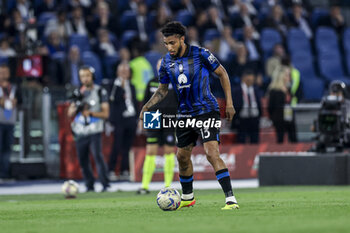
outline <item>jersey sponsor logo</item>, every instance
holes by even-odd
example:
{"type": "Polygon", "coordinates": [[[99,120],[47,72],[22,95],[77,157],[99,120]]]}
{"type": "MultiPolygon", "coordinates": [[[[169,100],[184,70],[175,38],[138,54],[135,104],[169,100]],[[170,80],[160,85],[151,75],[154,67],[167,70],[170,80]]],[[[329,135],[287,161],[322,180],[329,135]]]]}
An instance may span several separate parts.
{"type": "Polygon", "coordinates": [[[181,84],[186,84],[188,80],[187,79],[186,75],[184,74],[180,74],[178,77],[178,83],[181,84]]]}
{"type": "Polygon", "coordinates": [[[186,84],[188,81],[188,79],[186,75],[184,74],[180,74],[178,77],[178,82],[179,84],[177,85],[177,89],[189,88],[192,85],[190,84],[186,84]]]}
{"type": "Polygon", "coordinates": [[[213,64],[216,60],[215,56],[212,54],[211,53],[209,57],[208,58],[208,62],[209,60],[210,64],[213,64]]]}

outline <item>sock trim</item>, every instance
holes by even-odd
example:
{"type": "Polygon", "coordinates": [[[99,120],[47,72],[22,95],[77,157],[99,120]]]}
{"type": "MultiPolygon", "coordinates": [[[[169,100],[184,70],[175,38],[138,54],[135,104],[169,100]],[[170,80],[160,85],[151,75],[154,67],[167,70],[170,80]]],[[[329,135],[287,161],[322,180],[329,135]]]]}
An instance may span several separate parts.
{"type": "Polygon", "coordinates": [[[218,180],[222,179],[222,178],[230,176],[228,171],[221,173],[216,175],[217,179],[218,180]]]}
{"type": "Polygon", "coordinates": [[[193,176],[180,176],[179,179],[180,177],[180,182],[186,183],[194,181],[193,180],[193,176]]]}

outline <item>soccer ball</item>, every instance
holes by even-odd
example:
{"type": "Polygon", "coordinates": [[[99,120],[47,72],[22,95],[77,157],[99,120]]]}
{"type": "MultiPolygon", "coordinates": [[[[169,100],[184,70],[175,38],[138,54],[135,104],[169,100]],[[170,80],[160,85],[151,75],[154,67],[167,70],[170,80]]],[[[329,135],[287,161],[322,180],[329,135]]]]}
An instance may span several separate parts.
{"type": "Polygon", "coordinates": [[[181,202],[181,198],[179,193],[176,189],[172,188],[164,188],[160,190],[157,196],[157,203],[160,208],[161,209],[165,211],[170,211],[175,210],[179,207],[181,202]]]}
{"type": "Polygon", "coordinates": [[[65,181],[62,186],[62,192],[66,198],[75,198],[77,194],[79,191],[79,187],[78,183],[72,180],[67,180],[69,181],[65,181]]]}

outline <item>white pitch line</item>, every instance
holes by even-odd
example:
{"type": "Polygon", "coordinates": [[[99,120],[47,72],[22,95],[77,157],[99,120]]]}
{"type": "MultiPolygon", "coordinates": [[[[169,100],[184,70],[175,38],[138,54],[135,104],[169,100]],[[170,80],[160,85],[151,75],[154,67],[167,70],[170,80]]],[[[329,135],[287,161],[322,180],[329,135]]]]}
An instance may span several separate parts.
{"type": "MultiPolygon", "coordinates": [[[[55,182],[56,183],[39,184],[41,183],[36,184],[31,182],[30,185],[18,185],[11,183],[11,186],[1,185],[0,183],[0,195],[9,195],[32,194],[50,194],[61,193],[61,186],[64,182],[62,180],[62,184],[55,182]]],[[[110,192],[121,191],[137,191],[141,187],[141,183],[127,182],[113,182],[109,190],[110,192]]],[[[255,188],[259,187],[257,179],[245,179],[243,180],[232,180],[233,189],[246,188],[255,188]]],[[[194,181],[193,185],[195,190],[198,189],[220,189],[219,181],[213,180],[208,181],[194,181]]],[[[150,185],[150,190],[153,191],[159,190],[164,187],[164,182],[152,182],[150,185]]],[[[181,188],[180,182],[177,181],[173,183],[172,187],[180,190],[181,188]]],[[[83,182],[78,182],[80,187],[79,188],[80,192],[85,192],[85,187],[83,182]]],[[[102,189],[102,185],[96,182],[95,189],[98,193],[102,189]]]]}

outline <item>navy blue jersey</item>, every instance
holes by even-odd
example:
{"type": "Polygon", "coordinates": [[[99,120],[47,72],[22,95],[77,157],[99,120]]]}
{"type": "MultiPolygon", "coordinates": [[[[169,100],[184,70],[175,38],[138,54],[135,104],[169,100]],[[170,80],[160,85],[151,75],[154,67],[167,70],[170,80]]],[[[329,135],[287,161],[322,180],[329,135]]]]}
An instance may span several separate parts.
{"type": "Polygon", "coordinates": [[[204,114],[213,111],[219,111],[219,107],[216,99],[211,92],[209,81],[210,72],[215,71],[221,64],[209,50],[195,46],[188,45],[183,57],[172,57],[168,52],[162,60],[161,66],[159,70],[159,81],[163,84],[168,84],[171,82],[177,95],[179,104],[178,113],[195,116],[204,114]]]}

